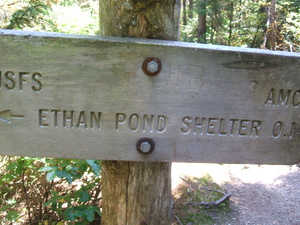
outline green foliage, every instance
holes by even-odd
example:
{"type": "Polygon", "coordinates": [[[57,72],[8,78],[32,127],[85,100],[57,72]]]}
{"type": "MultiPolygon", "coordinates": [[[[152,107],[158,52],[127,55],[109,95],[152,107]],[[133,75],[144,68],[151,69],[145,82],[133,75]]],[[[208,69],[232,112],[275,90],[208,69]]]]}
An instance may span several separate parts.
{"type": "Polygon", "coordinates": [[[82,219],[82,222],[80,221],[74,224],[85,224],[93,221],[95,217],[95,213],[98,213],[100,216],[100,211],[98,207],[92,206],[74,206],[76,207],[71,207],[65,210],[64,212],[64,216],[65,220],[70,221],[74,221],[80,218],[82,219]]]}
{"type": "Polygon", "coordinates": [[[53,6],[53,21],[55,21],[56,27],[50,30],[54,32],[67,33],[71,33],[91,35],[97,34],[99,32],[98,7],[98,2],[94,1],[90,1],[90,4],[86,5],[80,6],[76,4],[69,6],[65,6],[57,5],[53,6]]]}
{"type": "Polygon", "coordinates": [[[94,35],[98,33],[98,22],[99,24],[98,15],[98,0],[89,0],[91,1],[83,0],[78,1],[76,0],[8,0],[3,5],[1,10],[1,2],[0,4],[0,24],[0,28],[11,29],[33,30],[38,31],[84,34],[94,35]]]}
{"type": "Polygon", "coordinates": [[[54,25],[52,22],[49,18],[50,13],[51,11],[51,7],[47,5],[45,1],[41,0],[32,0],[27,2],[29,3],[27,4],[26,4],[22,7],[13,13],[9,22],[9,23],[6,28],[9,29],[23,29],[27,27],[32,28],[38,25],[40,25],[44,30],[48,24],[48,26],[52,26],[54,25]]]}
{"type": "Polygon", "coordinates": [[[278,9],[280,13],[279,16],[280,19],[278,24],[278,28],[279,34],[281,38],[280,48],[285,50],[292,51],[296,51],[300,52],[300,15],[299,17],[300,11],[300,1],[298,0],[290,1],[286,1],[280,0],[282,1],[278,1],[278,9]]]}
{"type": "Polygon", "coordinates": [[[98,207],[99,195],[101,190],[100,180],[101,182],[99,161],[93,160],[60,159],[46,158],[17,157],[2,157],[0,181],[0,220],[7,224],[11,222],[22,223],[26,221],[32,224],[36,224],[47,221],[80,223],[86,224],[94,220],[96,214],[101,215],[98,207]],[[74,216],[70,215],[75,212],[74,216]]]}
{"type": "MultiPolygon", "coordinates": [[[[8,224],[13,223],[23,224],[26,222],[30,224],[36,224],[61,221],[59,223],[78,224],[86,224],[93,221],[96,215],[101,215],[98,207],[99,195],[101,190],[100,180],[101,182],[99,161],[93,160],[60,159],[44,158],[20,157],[3,157],[1,162],[0,187],[0,224],[8,224]]],[[[29,30],[86,34],[96,34],[98,31],[98,0],[6,0],[4,3],[0,2],[0,28],[29,30]]]]}
{"type": "MultiPolygon", "coordinates": [[[[268,20],[271,5],[271,1],[261,0],[234,0],[226,1],[206,0],[206,9],[199,7],[202,0],[195,0],[192,7],[193,11],[191,13],[188,11],[189,7],[187,7],[187,13],[192,15],[192,17],[188,18],[186,26],[182,24],[181,40],[186,41],[195,42],[199,42],[198,31],[199,26],[198,19],[198,14],[206,13],[206,23],[207,27],[206,32],[206,43],[255,48],[271,48],[266,41],[270,35],[271,28],[268,20]]],[[[299,21],[300,5],[300,0],[278,0],[276,6],[276,28],[275,32],[276,36],[276,50],[291,51],[300,51],[300,25],[299,21]]]]}
{"type": "Polygon", "coordinates": [[[11,211],[9,211],[6,216],[6,219],[9,221],[16,221],[19,217],[20,216],[18,212],[13,210],[11,211]]]}
{"type": "Polygon", "coordinates": [[[72,221],[79,220],[77,224],[81,221],[86,223],[94,221],[94,214],[97,213],[100,215],[100,211],[98,207],[88,204],[92,199],[92,197],[89,190],[93,190],[94,187],[98,185],[100,180],[99,177],[100,170],[99,161],[93,160],[80,160],[58,159],[46,159],[46,166],[41,168],[39,171],[42,172],[47,172],[46,180],[53,181],[56,177],[60,179],[65,179],[70,184],[76,180],[81,179],[82,184],[79,190],[74,190],[73,193],[66,193],[63,195],[57,192],[52,192],[52,197],[49,201],[45,202],[44,207],[52,206],[49,208],[55,212],[59,215],[63,215],[63,221],[72,221]],[[85,173],[94,174],[93,179],[90,178],[84,182],[83,182],[82,178],[85,173]],[[66,209],[64,211],[63,206],[65,205],[66,209]]]}

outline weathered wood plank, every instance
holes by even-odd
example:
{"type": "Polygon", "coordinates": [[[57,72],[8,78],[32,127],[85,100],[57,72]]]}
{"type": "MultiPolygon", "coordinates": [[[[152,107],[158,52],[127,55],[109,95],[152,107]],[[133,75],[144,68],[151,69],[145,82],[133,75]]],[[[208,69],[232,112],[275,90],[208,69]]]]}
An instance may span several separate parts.
{"type": "Polygon", "coordinates": [[[291,164],[300,162],[300,152],[299,148],[300,132],[299,110],[300,106],[300,81],[299,72],[300,55],[295,53],[275,52],[260,50],[165,41],[55,34],[4,30],[0,30],[0,73],[1,77],[0,90],[0,154],[76,158],[91,158],[107,160],[211,162],[222,163],[246,163],[291,164]],[[161,72],[156,76],[151,77],[144,74],[141,63],[148,57],[155,57],[161,60],[162,66],[161,72]],[[155,143],[154,152],[148,155],[140,154],[136,149],[137,140],[145,137],[152,138],[155,143]]]}

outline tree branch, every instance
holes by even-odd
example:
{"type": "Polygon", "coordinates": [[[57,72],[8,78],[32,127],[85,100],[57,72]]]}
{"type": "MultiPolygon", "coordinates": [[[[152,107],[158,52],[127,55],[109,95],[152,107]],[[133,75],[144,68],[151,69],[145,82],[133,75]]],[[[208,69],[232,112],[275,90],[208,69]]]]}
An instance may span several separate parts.
{"type": "Polygon", "coordinates": [[[233,193],[226,193],[222,191],[208,188],[203,187],[199,187],[192,183],[188,181],[183,178],[181,178],[182,180],[191,185],[197,188],[220,193],[223,195],[222,197],[215,201],[209,202],[196,202],[190,203],[192,202],[187,203],[187,205],[199,205],[212,206],[216,206],[224,202],[230,198],[232,194],[233,193]]]}
{"type": "Polygon", "coordinates": [[[32,222],[30,208],[29,198],[25,184],[25,172],[26,168],[23,168],[23,170],[21,174],[22,187],[25,195],[26,203],[27,206],[26,207],[28,211],[28,215],[29,223],[32,224],[32,222]]]}

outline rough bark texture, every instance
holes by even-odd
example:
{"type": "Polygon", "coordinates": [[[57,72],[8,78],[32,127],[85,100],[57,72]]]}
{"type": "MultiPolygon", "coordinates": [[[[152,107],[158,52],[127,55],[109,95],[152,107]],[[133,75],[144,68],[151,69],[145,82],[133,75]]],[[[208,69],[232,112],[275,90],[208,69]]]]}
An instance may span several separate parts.
{"type": "Polygon", "coordinates": [[[171,178],[170,174],[171,168],[171,163],[154,163],[132,162],[108,161],[102,161],[103,191],[103,199],[102,210],[103,208],[102,224],[109,225],[121,225],[125,224],[136,225],[142,225],[151,224],[155,225],[162,224],[171,224],[171,178]]]}
{"type": "Polygon", "coordinates": [[[173,40],[177,40],[178,36],[178,31],[180,11],[180,5],[178,0],[121,0],[116,1],[114,0],[100,0],[100,35],[141,38],[173,40]]]}
{"type": "MultiPolygon", "coordinates": [[[[102,224],[107,225],[148,225],[171,224],[171,208],[171,163],[119,162],[121,161],[102,161],[102,167],[103,185],[102,224]]],[[[157,39],[174,40],[178,40],[178,32],[180,9],[179,1],[175,0],[117,0],[100,0],[100,35],[111,36],[157,39]]]]}
{"type": "Polygon", "coordinates": [[[276,0],[271,0],[268,6],[265,6],[266,15],[267,17],[266,22],[265,35],[263,44],[262,48],[265,49],[275,50],[276,46],[276,39],[277,29],[276,22],[277,18],[276,17],[276,0]]]}

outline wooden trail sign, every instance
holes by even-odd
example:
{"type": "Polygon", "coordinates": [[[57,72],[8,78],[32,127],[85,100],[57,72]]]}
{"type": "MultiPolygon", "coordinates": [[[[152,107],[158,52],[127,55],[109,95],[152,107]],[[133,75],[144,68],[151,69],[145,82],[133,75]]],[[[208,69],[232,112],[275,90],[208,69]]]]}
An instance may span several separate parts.
{"type": "Polygon", "coordinates": [[[4,30],[0,30],[0,133],[0,153],[4,155],[16,155],[113,160],[140,161],[159,161],[279,164],[292,164],[300,161],[300,112],[300,54],[230,47],[165,41],[43,33],[4,30]]]}

